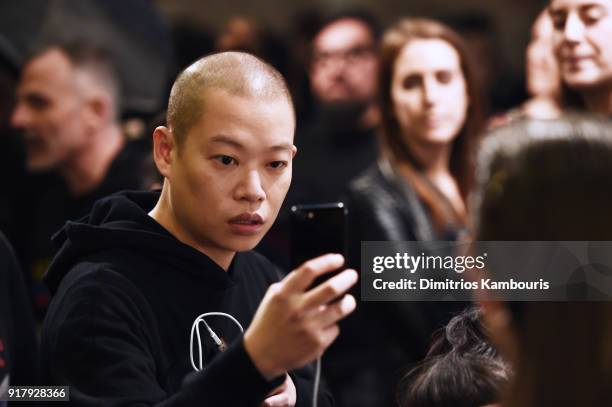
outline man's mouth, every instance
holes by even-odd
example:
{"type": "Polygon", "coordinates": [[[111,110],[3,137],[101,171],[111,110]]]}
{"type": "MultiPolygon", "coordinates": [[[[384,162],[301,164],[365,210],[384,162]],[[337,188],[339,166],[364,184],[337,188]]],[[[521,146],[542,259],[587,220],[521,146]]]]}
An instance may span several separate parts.
{"type": "Polygon", "coordinates": [[[258,234],[260,230],[264,223],[263,218],[259,214],[255,213],[244,213],[230,219],[228,222],[233,232],[237,234],[244,235],[251,235],[258,234]]]}
{"type": "Polygon", "coordinates": [[[251,214],[252,213],[244,213],[230,219],[229,221],[230,223],[243,224],[261,224],[263,223],[263,219],[259,214],[255,213],[251,214]]]}
{"type": "Polygon", "coordinates": [[[40,150],[44,147],[44,143],[43,142],[40,138],[33,135],[25,135],[23,138],[24,144],[28,150],[30,150],[35,151],[40,150]]]}

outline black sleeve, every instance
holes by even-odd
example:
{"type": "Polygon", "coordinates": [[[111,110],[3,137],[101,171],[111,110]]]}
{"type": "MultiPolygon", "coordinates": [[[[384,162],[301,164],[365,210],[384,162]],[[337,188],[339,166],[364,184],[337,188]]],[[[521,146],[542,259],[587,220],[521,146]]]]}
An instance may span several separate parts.
{"type": "Polygon", "coordinates": [[[6,285],[2,290],[6,295],[1,303],[3,308],[0,312],[1,320],[7,335],[7,351],[10,356],[10,385],[38,385],[38,345],[35,330],[35,325],[29,296],[25,288],[22,273],[12,249],[5,237],[0,233],[0,271],[4,273],[6,285]],[[9,303],[4,303],[7,299],[9,303]]]}
{"type": "MultiPolygon", "coordinates": [[[[313,362],[303,368],[292,371],[289,374],[295,385],[297,396],[296,407],[308,407],[312,406],[313,397],[315,366],[313,362]]],[[[322,379],[320,382],[318,396],[318,407],[330,407],[335,405],[333,397],[324,384],[322,379]]]]}
{"type": "Polygon", "coordinates": [[[86,283],[73,285],[66,290],[59,292],[53,302],[43,329],[42,346],[44,371],[50,379],[50,384],[70,386],[70,396],[72,404],[82,406],[258,406],[269,392],[282,383],[283,377],[268,382],[257,370],[247,353],[241,340],[233,344],[202,371],[190,375],[178,392],[171,395],[160,385],[153,341],[146,328],[146,316],[138,305],[138,296],[122,287],[104,280],[92,278],[86,283]]]}

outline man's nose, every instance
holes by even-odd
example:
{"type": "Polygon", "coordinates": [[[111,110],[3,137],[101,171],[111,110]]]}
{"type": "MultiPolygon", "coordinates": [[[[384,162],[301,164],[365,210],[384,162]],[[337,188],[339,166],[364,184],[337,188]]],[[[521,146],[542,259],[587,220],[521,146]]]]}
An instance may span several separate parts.
{"type": "Polygon", "coordinates": [[[262,182],[261,176],[257,170],[247,170],[245,173],[241,181],[236,190],[236,198],[239,200],[243,200],[252,203],[262,202],[266,197],[262,182]]]}

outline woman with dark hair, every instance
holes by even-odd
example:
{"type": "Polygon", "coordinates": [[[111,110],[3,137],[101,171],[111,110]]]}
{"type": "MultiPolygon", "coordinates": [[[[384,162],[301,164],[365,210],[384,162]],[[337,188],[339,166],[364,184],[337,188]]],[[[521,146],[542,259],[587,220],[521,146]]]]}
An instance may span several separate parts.
{"type": "Polygon", "coordinates": [[[425,19],[404,19],[385,33],[381,44],[379,85],[382,116],[381,141],[381,155],[377,163],[351,183],[348,196],[353,220],[351,224],[355,242],[352,246],[352,259],[359,259],[359,240],[405,241],[410,240],[455,240],[465,226],[466,214],[465,200],[470,189],[472,171],[471,152],[482,123],[478,97],[480,93],[474,80],[463,42],[455,32],[440,23],[425,19]]]}
{"type": "MultiPolygon", "coordinates": [[[[465,200],[471,184],[471,150],[481,123],[477,88],[462,40],[449,28],[435,21],[424,19],[403,19],[383,35],[380,53],[379,83],[382,123],[380,136],[381,152],[377,162],[351,183],[346,197],[349,213],[349,264],[359,268],[361,241],[415,241],[456,240],[465,228],[466,213],[465,200]]],[[[407,366],[424,358],[432,332],[447,323],[450,313],[464,306],[451,303],[384,302],[376,303],[362,302],[353,316],[342,325],[343,334],[326,356],[329,383],[340,405],[355,406],[392,405],[400,374],[407,366]]]]}
{"type": "MultiPolygon", "coordinates": [[[[606,121],[573,116],[550,122],[521,121],[499,129],[485,139],[479,154],[474,200],[478,240],[505,241],[612,241],[612,183],[612,126],[606,121]]],[[[493,339],[512,365],[514,374],[502,403],[503,407],[570,406],[612,406],[612,302],[492,302],[483,303],[485,321],[493,339]]]]}

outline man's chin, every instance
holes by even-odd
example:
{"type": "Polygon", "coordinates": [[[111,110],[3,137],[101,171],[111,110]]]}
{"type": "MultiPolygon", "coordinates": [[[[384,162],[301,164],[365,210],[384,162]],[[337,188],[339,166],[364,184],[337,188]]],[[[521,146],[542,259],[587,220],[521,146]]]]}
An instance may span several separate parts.
{"type": "Polygon", "coordinates": [[[244,252],[252,250],[257,246],[262,239],[264,235],[259,236],[242,237],[233,239],[230,245],[231,250],[237,252],[244,252]]]}
{"type": "Polygon", "coordinates": [[[28,156],[26,160],[25,167],[28,172],[37,173],[45,172],[53,170],[57,166],[54,162],[50,160],[45,157],[39,156],[33,155],[35,156],[28,156]]]}

